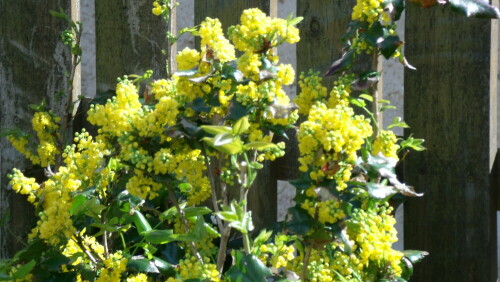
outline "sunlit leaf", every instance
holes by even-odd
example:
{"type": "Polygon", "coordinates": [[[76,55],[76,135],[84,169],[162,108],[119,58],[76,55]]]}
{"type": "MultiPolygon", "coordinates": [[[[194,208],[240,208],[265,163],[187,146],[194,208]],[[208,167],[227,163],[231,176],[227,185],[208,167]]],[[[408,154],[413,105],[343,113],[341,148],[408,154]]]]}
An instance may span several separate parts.
{"type": "Polygon", "coordinates": [[[449,0],[452,10],[457,12],[468,17],[494,18],[500,18],[500,14],[498,8],[492,5],[488,1],[480,0],[449,0]]]}

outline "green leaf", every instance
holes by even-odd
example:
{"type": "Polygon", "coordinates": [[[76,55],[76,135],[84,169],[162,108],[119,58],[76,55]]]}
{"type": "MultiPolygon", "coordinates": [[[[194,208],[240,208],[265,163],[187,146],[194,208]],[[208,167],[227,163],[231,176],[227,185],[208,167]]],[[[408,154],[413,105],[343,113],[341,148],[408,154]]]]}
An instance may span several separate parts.
{"type": "Polygon", "coordinates": [[[410,135],[407,139],[402,141],[400,145],[401,145],[401,149],[410,148],[416,151],[422,151],[426,149],[423,145],[422,145],[425,140],[423,139],[416,139],[411,136],[410,135]]]}
{"type": "Polygon", "coordinates": [[[365,94],[360,94],[359,97],[366,100],[370,102],[373,102],[373,97],[371,95],[365,94]]]}
{"type": "Polygon", "coordinates": [[[166,230],[148,230],[141,233],[141,234],[147,242],[151,243],[152,244],[165,244],[171,242],[175,240],[173,236],[173,230],[168,229],[166,230]]]}
{"type": "Polygon", "coordinates": [[[232,155],[235,154],[240,153],[243,149],[243,145],[239,137],[234,137],[232,134],[228,133],[221,133],[216,135],[213,139],[207,138],[203,138],[204,142],[205,141],[216,149],[224,153],[232,155]],[[214,142],[211,144],[209,143],[214,142]]]}
{"type": "Polygon", "coordinates": [[[228,270],[226,274],[230,281],[252,282],[257,281],[266,281],[266,277],[272,276],[271,270],[264,265],[256,256],[249,254],[244,253],[243,251],[238,250],[233,252],[234,260],[234,265],[228,270]]]}
{"type": "Polygon", "coordinates": [[[409,280],[413,274],[413,265],[411,261],[406,257],[402,257],[400,265],[401,265],[402,271],[401,277],[407,280],[409,280]]]}
{"type": "Polygon", "coordinates": [[[412,263],[413,264],[421,261],[425,256],[429,255],[429,253],[425,251],[413,250],[404,250],[403,253],[403,255],[409,259],[412,263]]]}
{"type": "Polygon", "coordinates": [[[392,21],[397,21],[400,19],[401,15],[405,8],[405,1],[403,0],[387,0],[385,4],[386,9],[389,6],[387,5],[392,5],[393,8],[391,14],[391,18],[394,20],[392,21]]]}
{"type": "Polygon", "coordinates": [[[224,79],[232,79],[237,82],[238,82],[242,81],[244,77],[243,73],[239,70],[238,71],[237,65],[235,61],[231,61],[223,65],[221,76],[224,79]]]}
{"type": "Polygon", "coordinates": [[[294,180],[290,180],[289,183],[295,187],[300,190],[304,190],[309,188],[312,184],[312,180],[310,178],[309,173],[302,173],[300,177],[299,178],[294,180]]]}
{"type": "Polygon", "coordinates": [[[214,147],[222,146],[234,142],[236,138],[230,133],[218,133],[214,138],[214,147]]]}
{"type": "Polygon", "coordinates": [[[257,142],[252,142],[245,144],[245,148],[248,149],[262,150],[276,147],[276,144],[275,144],[271,142],[255,141],[257,142]]]}
{"type": "Polygon", "coordinates": [[[362,36],[368,44],[369,44],[373,47],[379,47],[380,44],[388,34],[387,28],[384,26],[378,21],[375,21],[371,26],[362,36]]]}
{"type": "Polygon", "coordinates": [[[157,273],[161,273],[160,272],[154,261],[151,261],[141,256],[136,256],[128,260],[127,266],[127,270],[134,272],[157,273]]]}
{"type": "Polygon", "coordinates": [[[230,128],[232,127],[224,126],[208,125],[207,125],[200,126],[201,129],[208,133],[215,135],[223,133],[230,133],[232,129],[230,128]]]}
{"type": "Polygon", "coordinates": [[[352,98],[350,99],[349,100],[349,101],[352,105],[362,108],[366,106],[366,105],[365,101],[361,99],[352,98]]]}
{"type": "Polygon", "coordinates": [[[64,255],[60,253],[59,254],[55,253],[57,254],[53,254],[45,261],[43,263],[43,267],[52,272],[56,272],[61,270],[61,266],[70,262],[70,259],[64,255]]]}
{"type": "Polygon", "coordinates": [[[203,112],[205,113],[209,113],[211,109],[211,107],[206,105],[204,100],[202,98],[198,97],[194,99],[189,106],[191,108],[198,114],[203,112]]]}
{"type": "Polygon", "coordinates": [[[52,16],[62,19],[66,21],[69,21],[69,19],[67,15],[66,15],[62,9],[58,12],[53,10],[49,10],[49,12],[52,16]]]}
{"type": "Polygon", "coordinates": [[[208,214],[209,214],[213,211],[207,207],[189,207],[184,209],[184,213],[186,217],[201,216],[208,214]]]}
{"type": "Polygon", "coordinates": [[[232,134],[235,135],[240,135],[244,133],[250,128],[250,124],[248,118],[248,116],[245,116],[241,118],[233,125],[232,134]]]}
{"type": "Polygon", "coordinates": [[[289,20],[287,20],[287,24],[290,26],[292,26],[296,25],[301,22],[304,18],[302,17],[297,17],[289,20]]]}
{"type": "Polygon", "coordinates": [[[72,200],[72,205],[70,210],[70,214],[73,215],[77,215],[79,214],[74,212],[77,211],[81,211],[80,207],[88,200],[85,196],[80,194],[80,195],[75,196],[72,200]]]}
{"type": "Polygon", "coordinates": [[[380,111],[382,112],[388,109],[397,109],[397,107],[392,105],[382,105],[384,106],[380,107],[380,111]]]}
{"type": "Polygon", "coordinates": [[[232,120],[238,120],[244,116],[245,116],[252,112],[253,108],[251,107],[247,107],[242,104],[235,99],[237,98],[233,98],[231,101],[226,118],[232,120]]]}
{"type": "Polygon", "coordinates": [[[153,257],[153,260],[154,264],[163,276],[170,276],[175,274],[175,269],[172,265],[165,261],[157,257],[153,257]]]}
{"type": "Polygon", "coordinates": [[[486,1],[482,0],[449,0],[452,10],[468,17],[470,17],[495,18],[497,19],[500,18],[500,14],[498,8],[490,4],[486,1]]]}
{"type": "Polygon", "coordinates": [[[286,225],[287,229],[296,234],[300,235],[304,235],[310,231],[312,227],[312,223],[314,220],[307,212],[300,208],[294,207],[292,207],[288,209],[288,213],[291,217],[291,219],[290,220],[286,222],[286,225]]]}
{"type": "Polygon", "coordinates": [[[379,47],[382,54],[386,59],[390,59],[395,52],[403,43],[397,35],[392,35],[388,36],[381,42],[379,47]]]}
{"type": "Polygon", "coordinates": [[[15,279],[22,279],[32,271],[36,264],[35,260],[32,260],[30,261],[19,268],[16,271],[12,276],[15,279]]]}
{"type": "Polygon", "coordinates": [[[183,182],[178,185],[179,190],[184,193],[190,192],[192,189],[193,188],[191,184],[189,183],[183,182]]]}
{"type": "Polygon", "coordinates": [[[136,209],[132,217],[135,225],[137,229],[139,234],[143,233],[144,232],[152,230],[151,226],[147,220],[141,212],[137,210],[136,209]]]}
{"type": "Polygon", "coordinates": [[[392,122],[392,124],[388,126],[388,129],[391,129],[395,127],[408,128],[410,127],[405,123],[407,122],[402,121],[401,117],[395,117],[392,122]]]}
{"type": "Polygon", "coordinates": [[[268,241],[271,236],[273,232],[272,231],[268,231],[265,229],[264,228],[254,240],[252,253],[256,254],[257,251],[258,253],[260,249],[259,249],[261,245],[268,241]]]}

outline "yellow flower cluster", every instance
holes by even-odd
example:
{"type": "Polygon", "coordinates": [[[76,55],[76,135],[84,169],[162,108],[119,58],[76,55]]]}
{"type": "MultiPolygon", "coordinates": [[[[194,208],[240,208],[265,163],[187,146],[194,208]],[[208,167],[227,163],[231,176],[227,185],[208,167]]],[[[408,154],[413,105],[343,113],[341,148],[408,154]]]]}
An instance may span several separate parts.
{"type": "Polygon", "coordinates": [[[397,151],[401,147],[397,143],[397,138],[393,132],[386,130],[381,130],[373,143],[373,149],[372,154],[374,155],[381,154],[387,157],[398,159],[397,151]]]}
{"type": "Polygon", "coordinates": [[[121,251],[119,251],[112,254],[110,254],[108,258],[103,260],[104,267],[101,271],[98,278],[97,277],[96,282],[118,282],[122,281],[121,276],[126,270],[128,259],[123,257],[121,251]]]}
{"type": "Polygon", "coordinates": [[[324,223],[334,223],[342,219],[346,216],[344,212],[340,207],[340,201],[336,199],[332,199],[325,201],[313,201],[307,200],[303,203],[302,203],[301,207],[309,213],[313,218],[317,218],[319,222],[324,223]]]}
{"type": "Polygon", "coordinates": [[[344,181],[348,180],[350,176],[350,172],[352,168],[349,164],[355,161],[357,156],[357,152],[365,142],[364,139],[372,134],[372,129],[369,122],[365,117],[358,115],[354,115],[353,109],[347,106],[339,105],[333,108],[327,108],[326,104],[319,103],[315,103],[312,107],[309,113],[308,120],[301,124],[298,135],[299,149],[301,156],[299,159],[300,165],[299,170],[305,172],[310,171],[310,178],[318,182],[324,179],[337,179],[337,189],[340,191],[346,188],[344,181]]]}
{"type": "Polygon", "coordinates": [[[284,19],[272,18],[268,17],[260,10],[256,8],[248,9],[243,12],[240,19],[241,24],[230,27],[228,33],[236,48],[241,51],[246,52],[265,52],[272,48],[277,46],[286,41],[291,44],[298,42],[300,39],[299,34],[299,30],[295,27],[291,25],[284,19]]]}
{"type": "Polygon", "coordinates": [[[151,91],[155,96],[155,100],[159,100],[163,97],[175,97],[176,93],[176,85],[174,80],[171,80],[161,79],[159,80],[153,81],[151,85],[151,91]]]}
{"type": "Polygon", "coordinates": [[[331,91],[329,97],[328,102],[328,106],[331,108],[335,107],[339,105],[344,107],[348,107],[349,103],[348,98],[351,92],[351,84],[354,79],[354,75],[342,75],[334,82],[334,86],[331,91]]]}
{"type": "Polygon", "coordinates": [[[318,101],[322,101],[326,99],[327,93],[327,88],[321,84],[322,80],[318,72],[309,71],[306,77],[306,73],[301,73],[299,83],[301,90],[300,94],[293,100],[298,106],[298,113],[303,115],[307,115],[314,102],[318,101]]]}
{"type": "Polygon", "coordinates": [[[145,282],[152,281],[152,279],[149,279],[147,275],[143,273],[138,273],[140,274],[132,275],[128,277],[127,278],[126,282],[145,282]]]}
{"type": "Polygon", "coordinates": [[[202,264],[197,260],[195,256],[187,255],[185,259],[181,260],[178,267],[178,272],[180,277],[176,278],[169,277],[166,282],[177,282],[184,281],[189,279],[196,278],[206,281],[220,282],[219,273],[216,268],[215,264],[210,263],[210,259],[206,257],[204,259],[204,264],[202,264]]]}
{"type": "Polygon", "coordinates": [[[357,0],[357,4],[354,6],[352,14],[352,20],[356,20],[365,21],[369,23],[370,25],[377,21],[382,20],[385,22],[389,22],[390,18],[388,14],[384,12],[384,6],[385,0],[357,0]]]}
{"type": "Polygon", "coordinates": [[[277,269],[284,267],[288,267],[289,262],[293,261],[295,257],[295,247],[292,245],[287,245],[286,242],[287,236],[281,235],[276,235],[274,243],[260,245],[260,254],[259,258],[265,263],[277,269]]]}
{"type": "Polygon", "coordinates": [[[126,185],[126,188],[132,195],[140,197],[143,199],[153,199],[158,195],[158,191],[162,188],[161,184],[157,183],[151,178],[147,176],[140,170],[135,170],[135,175],[130,178],[126,185]]]}
{"type": "Polygon", "coordinates": [[[62,254],[67,257],[72,259],[72,265],[77,265],[82,263],[86,264],[91,263],[89,259],[84,253],[85,250],[90,250],[94,254],[100,256],[96,259],[104,260],[104,247],[98,243],[95,237],[85,235],[86,231],[86,227],[83,230],[78,233],[78,235],[75,235],[67,242],[62,251],[62,254]],[[81,243],[85,249],[84,251],[77,242],[81,238],[81,243]]]}
{"type": "Polygon", "coordinates": [[[356,209],[348,223],[348,235],[356,242],[356,251],[358,254],[360,267],[368,268],[371,264],[380,265],[387,265],[386,271],[390,274],[399,276],[401,272],[400,262],[403,255],[401,252],[392,249],[392,244],[397,241],[397,232],[394,226],[396,222],[395,218],[391,215],[392,209],[386,204],[371,210],[356,209]]]}
{"type": "Polygon", "coordinates": [[[29,178],[25,176],[21,171],[17,169],[13,169],[12,174],[8,176],[11,178],[10,184],[15,192],[21,194],[28,195],[28,201],[36,205],[37,196],[39,192],[40,185],[36,182],[35,178],[29,178]]]}
{"type": "Polygon", "coordinates": [[[186,48],[179,52],[176,56],[177,67],[179,71],[192,69],[199,65],[201,58],[201,54],[196,50],[186,47],[186,48]]]}
{"type": "Polygon", "coordinates": [[[231,61],[235,59],[235,50],[233,45],[224,37],[223,32],[220,21],[217,19],[207,18],[200,25],[199,32],[201,40],[202,57],[212,58],[214,57],[220,60],[220,62],[226,62],[231,61]]]}
{"type": "Polygon", "coordinates": [[[239,70],[247,77],[254,81],[256,81],[260,80],[259,76],[260,68],[262,64],[261,58],[260,54],[246,51],[243,55],[239,57],[237,64],[239,70]]]}

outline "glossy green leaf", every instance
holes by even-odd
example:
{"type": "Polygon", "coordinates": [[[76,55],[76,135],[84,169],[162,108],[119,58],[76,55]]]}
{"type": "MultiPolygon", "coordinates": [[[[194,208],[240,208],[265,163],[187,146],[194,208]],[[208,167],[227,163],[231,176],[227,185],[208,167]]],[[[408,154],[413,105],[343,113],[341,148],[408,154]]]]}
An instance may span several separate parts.
{"type": "Polygon", "coordinates": [[[261,281],[266,281],[266,277],[272,276],[271,270],[264,265],[256,256],[249,254],[244,253],[243,251],[238,250],[234,252],[234,265],[227,271],[226,276],[232,281],[250,282],[261,281]]]}
{"type": "Polygon", "coordinates": [[[406,257],[402,257],[401,262],[402,273],[401,276],[404,279],[409,280],[413,274],[413,265],[411,261],[411,260],[406,257]]]}
{"type": "Polygon", "coordinates": [[[81,210],[80,207],[88,200],[85,196],[80,194],[72,198],[72,205],[70,210],[70,214],[73,215],[77,215],[79,214],[81,210]],[[78,213],[75,213],[75,211],[78,211],[78,213]]]}
{"type": "Polygon", "coordinates": [[[344,53],[342,57],[338,60],[334,61],[328,70],[324,75],[324,76],[328,76],[336,74],[341,72],[351,67],[354,57],[355,53],[353,51],[349,51],[345,53],[344,53]]]}
{"type": "Polygon", "coordinates": [[[32,260],[17,269],[15,273],[13,273],[12,277],[15,279],[22,279],[32,271],[36,264],[35,260],[32,260]]]}
{"type": "Polygon", "coordinates": [[[402,121],[401,117],[395,117],[392,122],[392,124],[388,126],[388,129],[395,128],[393,127],[409,128],[409,126],[405,123],[407,122],[402,121]]]}
{"type": "Polygon", "coordinates": [[[312,180],[310,178],[309,173],[302,173],[300,177],[298,179],[290,180],[289,183],[295,187],[300,190],[304,190],[309,188],[312,184],[312,180]]]}
{"type": "Polygon", "coordinates": [[[183,77],[190,77],[194,75],[198,72],[198,68],[196,66],[195,68],[188,70],[178,71],[174,73],[174,76],[183,77]]]}
{"type": "Polygon", "coordinates": [[[154,261],[151,261],[140,256],[136,256],[138,257],[132,257],[132,258],[128,260],[127,266],[127,270],[134,272],[156,273],[160,273],[160,272],[154,261]]]}
{"type": "Polygon", "coordinates": [[[245,116],[252,112],[253,108],[245,106],[236,100],[234,97],[231,101],[226,118],[232,120],[238,120],[244,116],[245,116]]]}
{"type": "Polygon", "coordinates": [[[162,275],[166,276],[170,276],[175,274],[175,269],[172,265],[165,261],[157,257],[153,257],[153,260],[154,264],[162,275]]]}
{"type": "Polygon", "coordinates": [[[137,229],[139,234],[143,233],[144,232],[152,230],[151,226],[147,220],[141,212],[137,210],[136,209],[132,217],[135,225],[137,229]]]}
{"type": "Polygon", "coordinates": [[[141,233],[141,234],[147,242],[151,243],[152,244],[165,244],[174,241],[173,232],[173,230],[148,230],[141,233]]]}
{"type": "Polygon", "coordinates": [[[201,216],[211,213],[212,211],[210,208],[206,207],[189,207],[184,209],[184,213],[186,217],[201,216]]]}
{"type": "Polygon", "coordinates": [[[286,222],[286,225],[287,229],[296,234],[300,235],[304,235],[310,231],[312,227],[312,222],[314,221],[308,213],[302,209],[296,207],[292,207],[288,209],[288,213],[291,217],[289,221],[286,222]]]}
{"type": "Polygon", "coordinates": [[[383,56],[387,59],[390,59],[396,51],[403,43],[397,35],[390,35],[385,38],[379,45],[380,51],[383,56]]]}
{"type": "Polygon", "coordinates": [[[488,3],[488,1],[480,0],[449,0],[452,10],[457,12],[468,17],[496,18],[496,19],[500,18],[500,14],[498,8],[488,3]]]}
{"type": "Polygon", "coordinates": [[[192,189],[193,188],[191,184],[189,183],[183,182],[178,185],[179,190],[184,193],[190,192],[192,189]]]}

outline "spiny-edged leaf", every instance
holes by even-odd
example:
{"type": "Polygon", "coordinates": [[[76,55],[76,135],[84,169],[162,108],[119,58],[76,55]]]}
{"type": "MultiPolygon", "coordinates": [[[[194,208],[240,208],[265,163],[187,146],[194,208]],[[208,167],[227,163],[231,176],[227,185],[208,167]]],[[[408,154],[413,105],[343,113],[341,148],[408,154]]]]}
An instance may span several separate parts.
{"type": "Polygon", "coordinates": [[[128,260],[127,266],[127,270],[134,272],[157,273],[161,273],[160,272],[154,261],[151,261],[141,256],[135,256],[128,260]]]}
{"type": "Polygon", "coordinates": [[[169,263],[157,257],[153,257],[153,260],[154,264],[160,272],[161,274],[165,276],[169,276],[175,274],[175,268],[169,263]]]}
{"type": "Polygon", "coordinates": [[[173,230],[168,229],[166,230],[149,230],[142,233],[141,234],[147,242],[151,243],[152,244],[165,244],[174,241],[173,236],[173,230]]]}
{"type": "Polygon", "coordinates": [[[192,102],[190,106],[196,113],[203,113],[201,112],[209,113],[211,109],[212,108],[206,105],[204,100],[200,97],[196,97],[192,102]]]}
{"type": "Polygon", "coordinates": [[[235,61],[231,61],[223,65],[221,75],[223,79],[232,79],[238,82],[242,81],[244,76],[242,72],[238,70],[237,65],[235,61]]]}
{"type": "Polygon", "coordinates": [[[449,0],[452,10],[453,10],[468,17],[494,18],[500,18],[500,14],[498,8],[488,3],[488,1],[480,0],[449,0]]]}
{"type": "Polygon", "coordinates": [[[289,183],[295,187],[300,190],[304,190],[309,188],[312,184],[312,181],[309,175],[309,173],[302,173],[300,177],[298,179],[290,180],[289,183]]]}
{"type": "Polygon", "coordinates": [[[390,35],[385,38],[379,45],[380,50],[383,56],[387,59],[391,58],[392,56],[395,52],[403,43],[397,35],[390,35]]]}
{"type": "Polygon", "coordinates": [[[385,199],[393,195],[398,192],[392,186],[388,186],[376,183],[368,182],[366,184],[369,195],[377,199],[385,199]]]}
{"type": "Polygon", "coordinates": [[[247,254],[237,249],[234,253],[234,265],[228,270],[226,274],[230,281],[255,282],[253,281],[266,281],[266,277],[272,276],[272,271],[263,264],[255,255],[247,254]]]}
{"type": "Polygon", "coordinates": [[[352,64],[353,59],[355,54],[354,51],[349,51],[345,53],[344,53],[342,57],[339,59],[333,62],[329,69],[328,69],[324,75],[325,76],[329,76],[343,71],[349,68],[352,64]]]}
{"type": "Polygon", "coordinates": [[[330,226],[330,227],[334,234],[336,238],[340,240],[342,243],[343,252],[344,252],[349,255],[351,254],[353,246],[353,242],[349,240],[345,226],[341,226],[340,222],[338,222],[330,226]]]}
{"type": "Polygon", "coordinates": [[[32,260],[30,261],[19,268],[16,271],[12,276],[15,279],[22,279],[32,271],[36,264],[35,260],[32,260]]]}
{"type": "Polygon", "coordinates": [[[416,193],[413,187],[412,187],[400,182],[397,178],[396,174],[394,173],[393,169],[383,168],[379,168],[378,172],[381,177],[385,178],[393,185],[395,190],[405,196],[412,197],[419,197],[423,196],[423,193],[416,193]]]}
{"type": "Polygon", "coordinates": [[[415,250],[404,250],[403,253],[403,255],[409,259],[413,264],[421,261],[425,256],[429,255],[429,253],[425,251],[415,250]]]}
{"type": "Polygon", "coordinates": [[[228,126],[207,125],[206,125],[202,125],[204,126],[200,126],[201,129],[208,133],[215,135],[223,133],[230,133],[232,129],[228,126]]]}
{"type": "Polygon", "coordinates": [[[184,131],[188,136],[195,137],[199,135],[201,131],[201,128],[199,127],[194,123],[182,117],[180,123],[184,130],[184,131]]]}
{"type": "Polygon", "coordinates": [[[141,212],[137,210],[136,209],[132,217],[135,225],[137,229],[139,234],[140,234],[143,232],[149,231],[153,229],[147,220],[141,212]]]}
{"type": "Polygon", "coordinates": [[[233,125],[232,132],[233,135],[240,135],[246,132],[250,127],[248,116],[245,116],[241,118],[233,125]]]}
{"type": "Polygon", "coordinates": [[[300,208],[294,207],[292,207],[288,209],[288,214],[290,215],[291,219],[286,222],[286,226],[288,230],[296,234],[300,235],[304,235],[310,231],[312,227],[312,222],[314,221],[311,217],[307,212],[300,208]]]}
{"type": "Polygon", "coordinates": [[[251,107],[247,107],[242,104],[235,99],[237,98],[233,98],[231,101],[226,118],[232,120],[237,120],[247,115],[252,112],[253,108],[251,107]]]}
{"type": "Polygon", "coordinates": [[[174,76],[183,77],[190,77],[194,75],[198,72],[198,67],[195,67],[195,68],[187,70],[179,71],[175,72],[174,75],[174,76]]]}
{"type": "Polygon", "coordinates": [[[249,149],[262,150],[276,147],[276,144],[275,144],[271,142],[255,141],[257,142],[252,142],[245,144],[245,148],[249,149]]]}
{"type": "Polygon", "coordinates": [[[373,47],[379,47],[379,46],[384,40],[388,33],[387,28],[384,26],[378,21],[376,21],[362,36],[365,40],[368,43],[373,47]]]}
{"type": "Polygon", "coordinates": [[[344,42],[346,42],[355,35],[358,30],[364,30],[368,29],[369,25],[367,21],[366,21],[354,20],[356,21],[352,21],[348,24],[348,28],[347,30],[344,34],[341,39],[344,42]]]}
{"type": "Polygon", "coordinates": [[[405,1],[403,0],[387,0],[385,4],[386,9],[389,9],[389,13],[393,21],[397,21],[400,19],[401,15],[405,8],[405,1]]]}

